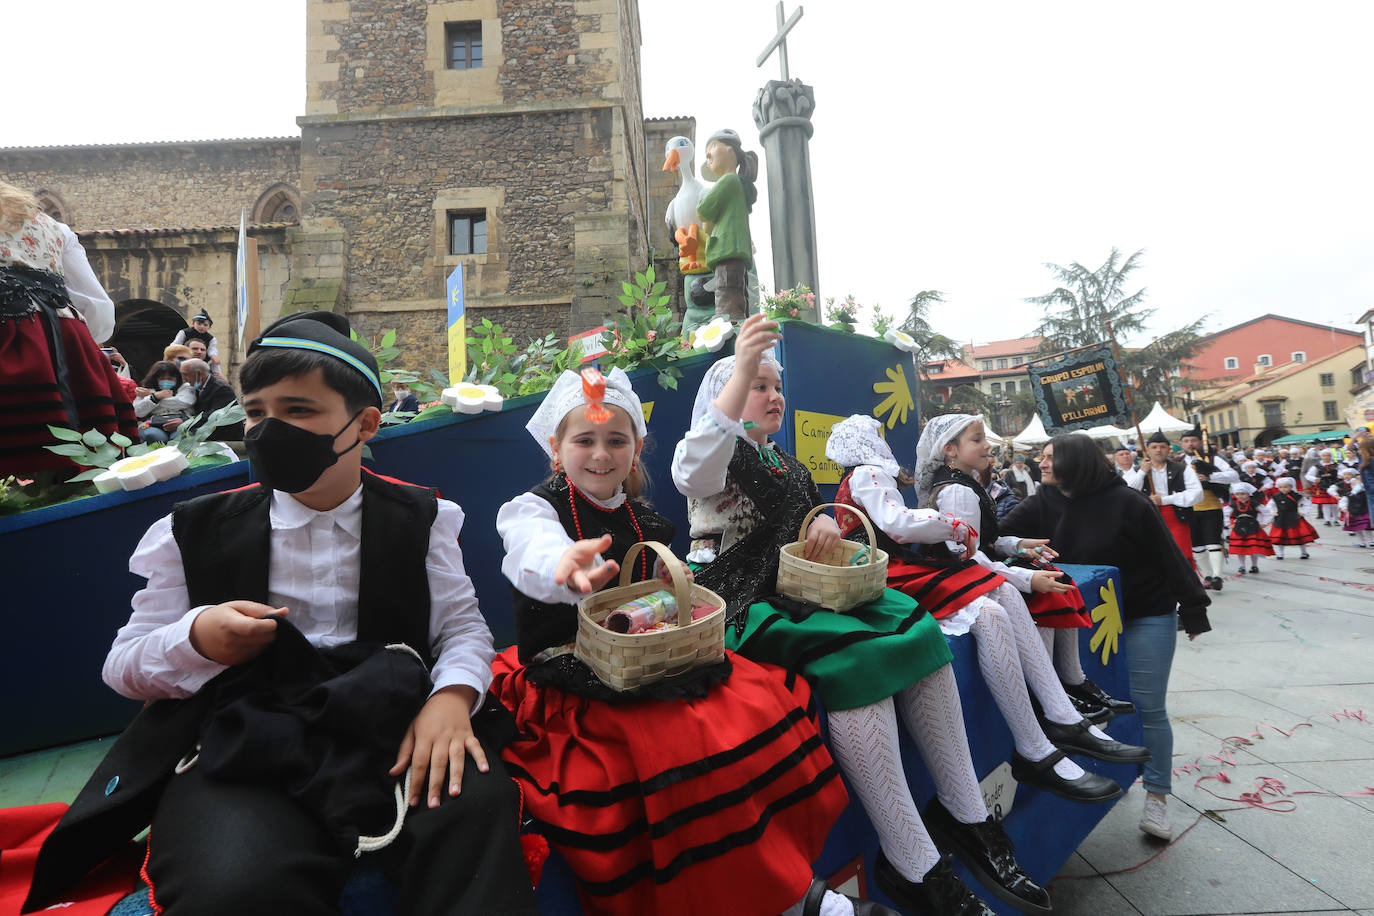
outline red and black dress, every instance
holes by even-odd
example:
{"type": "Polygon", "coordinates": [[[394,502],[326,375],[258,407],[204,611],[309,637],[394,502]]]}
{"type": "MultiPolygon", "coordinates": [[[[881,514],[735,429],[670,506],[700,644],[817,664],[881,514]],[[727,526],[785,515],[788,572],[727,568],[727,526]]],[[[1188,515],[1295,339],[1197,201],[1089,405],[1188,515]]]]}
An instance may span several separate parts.
{"type": "Polygon", "coordinates": [[[1339,481],[1339,466],[1333,462],[1328,464],[1319,464],[1316,468],[1317,479],[1311,492],[1311,501],[1313,505],[1336,505],[1339,501],[1337,497],[1330,494],[1329,489],[1337,485],[1339,481]]]}
{"type": "MultiPolygon", "coordinates": [[[[505,748],[503,758],[522,788],[525,806],[535,826],[570,864],[589,912],[625,914],[777,913],[802,899],[811,882],[811,866],[848,798],[838,772],[819,735],[809,685],[793,673],[728,652],[724,662],[625,693],[606,688],[570,651],[577,629],[575,605],[541,603],[517,591],[514,600],[518,644],[497,656],[491,693],[513,712],[522,737],[505,748]]],[[[570,539],[613,536],[607,556],[622,557],[637,540],[671,541],[674,526],[642,502],[629,500],[605,510],[579,492],[561,474],[530,492],[549,502],[570,539]]],[[[632,574],[637,581],[653,575],[647,552],[632,574]]]]}
{"type": "Polygon", "coordinates": [[[1269,536],[1265,534],[1258,520],[1259,506],[1254,500],[1233,497],[1230,503],[1231,515],[1231,533],[1228,539],[1229,553],[1233,556],[1274,556],[1269,536]]]}
{"type": "Polygon", "coordinates": [[[80,313],[73,306],[63,275],[64,228],[45,214],[39,211],[16,231],[0,230],[0,478],[74,466],[70,460],[47,451],[45,446],[59,444],[48,426],[122,433],[137,442],[137,420],[112,365],[92,337],[80,313]]]}
{"type": "MultiPolygon", "coordinates": [[[[944,619],[979,597],[987,594],[1008,581],[1003,576],[978,564],[975,559],[955,557],[941,544],[942,554],[934,549],[936,545],[905,545],[897,542],[879,527],[874,526],[878,547],[888,554],[888,586],[913,598],[936,619],[944,619]]],[[[856,514],[837,510],[835,516],[843,537],[860,542],[867,542],[867,535],[856,514]]],[[[835,502],[863,510],[851,493],[851,481],[855,468],[849,468],[840,483],[835,502]]]]}
{"type": "Polygon", "coordinates": [[[1269,532],[1269,537],[1272,544],[1278,546],[1299,546],[1314,542],[1318,539],[1318,533],[1301,514],[1301,496],[1296,492],[1288,494],[1276,491],[1272,496],[1276,515],[1269,532]]]}

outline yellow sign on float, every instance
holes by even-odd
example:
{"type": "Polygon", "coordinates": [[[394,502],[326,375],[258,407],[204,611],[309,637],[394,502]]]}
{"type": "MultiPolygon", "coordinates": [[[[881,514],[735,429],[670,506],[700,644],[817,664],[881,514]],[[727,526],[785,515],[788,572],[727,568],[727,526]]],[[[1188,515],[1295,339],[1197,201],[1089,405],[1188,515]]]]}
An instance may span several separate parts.
{"type": "Polygon", "coordinates": [[[843,471],[839,465],[826,457],[826,446],[833,426],[847,418],[840,416],[808,411],[796,410],[794,414],[795,427],[796,457],[810,470],[813,480],[818,484],[839,484],[843,471]]]}
{"type": "Polygon", "coordinates": [[[641,403],[641,408],[644,420],[646,424],[650,421],[655,402],[651,401],[641,403]]]}

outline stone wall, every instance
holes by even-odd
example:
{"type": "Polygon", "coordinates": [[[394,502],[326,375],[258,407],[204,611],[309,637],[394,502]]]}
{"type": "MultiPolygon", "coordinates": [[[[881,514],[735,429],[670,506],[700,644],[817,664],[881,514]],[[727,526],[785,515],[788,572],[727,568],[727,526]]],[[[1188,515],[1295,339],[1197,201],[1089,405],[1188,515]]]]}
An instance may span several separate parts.
{"type": "Polygon", "coordinates": [[[244,141],[212,141],[200,143],[159,143],[103,146],[0,149],[0,178],[32,191],[46,190],[56,194],[66,206],[67,223],[77,230],[126,228],[238,226],[242,208],[250,209],[263,193],[279,182],[300,188],[300,140],[291,138],[244,141]]]}

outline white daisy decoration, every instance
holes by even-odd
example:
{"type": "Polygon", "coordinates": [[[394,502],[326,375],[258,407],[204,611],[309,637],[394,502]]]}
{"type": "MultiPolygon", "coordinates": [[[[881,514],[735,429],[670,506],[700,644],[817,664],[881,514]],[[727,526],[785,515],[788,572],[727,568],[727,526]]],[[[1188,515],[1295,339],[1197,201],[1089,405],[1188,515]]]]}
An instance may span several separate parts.
{"type": "Polygon", "coordinates": [[[734,326],[727,317],[718,317],[694,330],[692,340],[693,348],[704,348],[713,352],[718,351],[731,336],[734,332],[734,326]]]}
{"type": "Polygon", "coordinates": [[[165,447],[150,451],[142,455],[122,459],[113,463],[107,471],[97,476],[93,482],[99,492],[109,492],[116,489],[135,490],[146,487],[158,481],[170,479],[188,468],[190,460],[176,447],[165,447]]]}
{"type": "Polygon", "coordinates": [[[895,346],[899,349],[908,352],[914,352],[919,349],[919,345],[913,337],[905,332],[895,328],[890,328],[883,334],[883,339],[895,346]]]}
{"type": "Polygon", "coordinates": [[[441,395],[441,400],[452,408],[455,413],[476,414],[485,411],[500,411],[504,400],[495,386],[465,383],[458,386],[444,389],[441,395]]]}

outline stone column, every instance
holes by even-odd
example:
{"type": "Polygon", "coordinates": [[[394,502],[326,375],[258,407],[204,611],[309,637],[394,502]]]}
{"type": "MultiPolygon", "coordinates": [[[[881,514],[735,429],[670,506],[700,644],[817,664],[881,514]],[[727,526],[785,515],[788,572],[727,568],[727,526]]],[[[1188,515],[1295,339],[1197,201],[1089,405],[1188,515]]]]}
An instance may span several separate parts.
{"type": "Polygon", "coordinates": [[[765,152],[775,288],[781,290],[805,283],[816,295],[816,314],[810,320],[821,320],[821,308],[809,148],[809,140],[813,133],[811,115],[814,108],[813,88],[794,78],[786,81],[771,80],[759,92],[753,106],[753,117],[765,152]]]}

